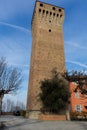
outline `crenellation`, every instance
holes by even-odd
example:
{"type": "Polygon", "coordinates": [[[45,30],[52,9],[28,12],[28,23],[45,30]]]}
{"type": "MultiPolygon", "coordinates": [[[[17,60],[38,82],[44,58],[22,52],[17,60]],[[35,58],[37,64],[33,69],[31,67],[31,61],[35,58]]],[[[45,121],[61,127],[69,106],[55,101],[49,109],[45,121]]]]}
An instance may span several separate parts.
{"type": "Polygon", "coordinates": [[[39,11],[38,16],[41,21],[42,21],[43,18],[45,24],[46,23],[50,23],[48,24],[58,25],[58,26],[63,23],[63,14],[61,14],[57,12],[57,13],[53,11],[49,11],[45,9],[42,10],[40,7],[39,9],[38,13],[39,11]]]}
{"type": "Polygon", "coordinates": [[[43,5],[41,2],[37,2],[35,9],[35,13],[36,12],[33,17],[32,21],[32,23],[36,16],[37,16],[40,21],[38,22],[43,22],[44,20],[44,24],[50,24],[54,26],[62,26],[64,19],[64,9],[60,9],[59,7],[54,7],[54,6],[43,3],[43,5]]]}

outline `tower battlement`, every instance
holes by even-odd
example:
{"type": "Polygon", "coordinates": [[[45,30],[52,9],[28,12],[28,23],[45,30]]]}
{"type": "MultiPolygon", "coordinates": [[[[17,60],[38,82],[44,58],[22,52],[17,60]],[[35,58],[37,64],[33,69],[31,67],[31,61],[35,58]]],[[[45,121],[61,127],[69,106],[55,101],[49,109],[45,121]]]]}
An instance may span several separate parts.
{"type": "Polygon", "coordinates": [[[38,1],[37,1],[35,5],[33,16],[32,21],[32,25],[34,21],[37,17],[39,19],[37,20],[41,23],[42,22],[43,23],[44,21],[44,24],[48,24],[52,26],[52,25],[55,26],[62,26],[64,19],[64,8],[59,7],[48,4],[38,1]]]}

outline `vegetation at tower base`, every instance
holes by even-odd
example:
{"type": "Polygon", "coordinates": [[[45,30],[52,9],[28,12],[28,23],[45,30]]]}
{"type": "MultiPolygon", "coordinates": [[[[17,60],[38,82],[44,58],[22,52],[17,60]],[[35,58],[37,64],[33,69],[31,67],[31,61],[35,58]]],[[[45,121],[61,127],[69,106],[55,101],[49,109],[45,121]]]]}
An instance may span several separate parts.
{"type": "Polygon", "coordinates": [[[87,112],[81,111],[83,112],[78,112],[74,111],[76,112],[71,112],[70,114],[71,120],[76,120],[87,121],[87,112]]]}
{"type": "Polygon", "coordinates": [[[69,85],[67,81],[67,80],[64,79],[57,71],[53,71],[52,74],[52,78],[50,79],[45,79],[42,81],[41,82],[40,88],[41,88],[40,98],[42,102],[42,109],[41,107],[42,112],[47,112],[59,114],[61,110],[65,110],[67,108],[68,102],[70,95],[69,89],[69,85]]]}
{"type": "Polygon", "coordinates": [[[5,58],[2,57],[0,60],[0,112],[1,114],[2,104],[2,100],[5,94],[10,94],[14,93],[19,89],[22,82],[22,76],[21,71],[14,67],[13,69],[13,67],[9,67],[7,63],[5,58]]]}
{"type": "Polygon", "coordinates": [[[79,88],[80,91],[82,95],[83,94],[87,95],[87,73],[84,72],[86,71],[74,71],[68,72],[68,70],[65,74],[65,78],[70,82],[74,82],[78,85],[77,86],[74,91],[76,92],[79,88]]]}

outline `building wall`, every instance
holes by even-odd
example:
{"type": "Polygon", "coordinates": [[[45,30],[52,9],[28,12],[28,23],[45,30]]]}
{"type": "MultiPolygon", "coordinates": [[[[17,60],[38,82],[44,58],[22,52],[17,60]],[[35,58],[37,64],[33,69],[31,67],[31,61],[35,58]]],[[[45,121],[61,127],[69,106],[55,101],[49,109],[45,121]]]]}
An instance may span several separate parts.
{"type": "Polygon", "coordinates": [[[87,106],[87,96],[82,95],[79,90],[77,92],[74,92],[75,88],[76,88],[76,83],[72,82],[70,83],[70,92],[71,92],[71,98],[70,98],[70,107],[72,112],[75,112],[75,111],[84,111],[87,112],[87,110],[85,106],[87,106]],[[76,109],[76,105],[77,107],[80,107],[76,109]],[[81,109],[79,110],[79,108],[81,109]],[[78,105],[78,106],[77,105],[78,105]],[[78,110],[77,110],[78,109],[78,110]]]}
{"type": "Polygon", "coordinates": [[[59,7],[55,7],[51,5],[39,2],[36,2],[36,3],[32,20],[32,48],[31,61],[30,72],[29,81],[28,98],[27,105],[27,109],[31,111],[35,111],[40,110],[41,106],[41,103],[39,99],[40,87],[40,81],[43,80],[45,79],[43,78],[50,78],[52,69],[56,68],[60,73],[64,73],[66,69],[65,66],[64,46],[63,35],[63,29],[62,29],[64,18],[64,9],[59,7]]]}

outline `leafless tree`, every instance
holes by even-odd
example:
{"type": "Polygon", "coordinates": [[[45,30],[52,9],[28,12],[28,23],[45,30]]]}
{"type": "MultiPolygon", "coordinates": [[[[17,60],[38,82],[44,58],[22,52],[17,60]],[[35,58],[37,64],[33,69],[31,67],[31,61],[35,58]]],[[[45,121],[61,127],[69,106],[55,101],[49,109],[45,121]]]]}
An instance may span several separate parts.
{"type": "Polygon", "coordinates": [[[15,92],[19,89],[22,82],[22,78],[21,71],[14,67],[13,69],[13,67],[9,67],[7,63],[5,58],[2,57],[0,60],[0,114],[1,112],[2,104],[2,100],[5,94],[11,94],[15,92]]]}
{"type": "Polygon", "coordinates": [[[2,111],[5,112],[13,112],[19,110],[17,111],[24,110],[25,110],[25,104],[23,102],[19,101],[14,101],[10,99],[7,99],[6,101],[5,99],[2,105],[2,111]]]}
{"type": "Polygon", "coordinates": [[[25,106],[23,102],[17,101],[16,106],[18,106],[19,110],[25,110],[25,106]]]}

